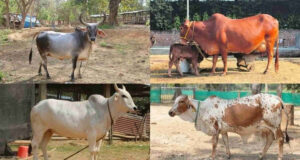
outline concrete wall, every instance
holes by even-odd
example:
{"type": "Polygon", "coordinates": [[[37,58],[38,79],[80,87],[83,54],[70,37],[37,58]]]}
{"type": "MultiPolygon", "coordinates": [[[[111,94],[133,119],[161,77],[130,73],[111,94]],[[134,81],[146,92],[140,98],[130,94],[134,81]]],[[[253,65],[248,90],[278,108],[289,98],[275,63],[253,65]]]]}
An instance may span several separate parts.
{"type": "Polygon", "coordinates": [[[30,115],[31,108],[34,104],[35,90],[34,84],[7,84],[5,85],[0,85],[0,155],[3,154],[6,143],[18,139],[31,138],[30,115]]]}

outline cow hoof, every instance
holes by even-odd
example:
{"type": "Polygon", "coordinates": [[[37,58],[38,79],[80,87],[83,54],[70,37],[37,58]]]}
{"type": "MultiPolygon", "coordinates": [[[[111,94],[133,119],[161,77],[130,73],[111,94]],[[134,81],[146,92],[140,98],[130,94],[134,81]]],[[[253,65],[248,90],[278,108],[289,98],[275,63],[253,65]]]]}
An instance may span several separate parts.
{"type": "Polygon", "coordinates": [[[51,77],[49,75],[45,78],[50,79],[51,79],[51,77]]]}
{"type": "Polygon", "coordinates": [[[269,72],[267,70],[263,72],[263,74],[267,74],[269,72]]]}
{"type": "Polygon", "coordinates": [[[227,159],[230,159],[231,157],[230,153],[229,156],[227,153],[227,157],[226,155],[227,159]]]}
{"type": "Polygon", "coordinates": [[[226,76],[227,73],[225,72],[220,75],[222,76],[226,76]]]}
{"type": "Polygon", "coordinates": [[[38,73],[38,76],[42,76],[42,73],[38,73]]]}

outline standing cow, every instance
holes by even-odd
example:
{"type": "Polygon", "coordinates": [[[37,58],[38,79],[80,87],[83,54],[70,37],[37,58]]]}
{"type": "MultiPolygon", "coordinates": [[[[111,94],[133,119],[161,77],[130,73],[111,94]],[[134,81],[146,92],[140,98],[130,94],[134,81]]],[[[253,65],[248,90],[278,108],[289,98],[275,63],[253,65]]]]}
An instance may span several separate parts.
{"type": "MultiPolygon", "coordinates": [[[[75,28],[75,32],[69,33],[64,33],[51,31],[47,31],[41,32],[37,35],[36,42],[37,48],[39,52],[42,59],[39,67],[38,74],[41,75],[41,67],[43,67],[46,73],[47,79],[51,79],[49,73],[47,69],[47,56],[53,57],[61,60],[68,59],[72,59],[73,68],[71,76],[71,80],[74,81],[74,72],[76,68],[77,61],[87,60],[92,50],[92,46],[96,39],[97,34],[104,37],[105,33],[102,30],[98,29],[98,26],[104,23],[106,18],[106,14],[104,12],[104,17],[102,22],[92,23],[87,23],[82,20],[82,13],[79,18],[79,19],[82,24],[86,26],[86,31],[82,31],[81,29],[75,28]]],[[[32,46],[31,48],[29,58],[29,62],[31,65],[32,55],[32,46]]],[[[82,61],[79,68],[79,77],[81,77],[80,69],[82,64],[82,61]]],[[[36,37],[34,36],[33,40],[36,37]]]]}
{"type": "Polygon", "coordinates": [[[276,42],[277,44],[275,66],[275,71],[278,72],[279,64],[278,42],[279,32],[279,24],[277,20],[273,17],[269,15],[265,14],[259,14],[254,16],[241,19],[233,19],[226,17],[221,14],[217,13],[212,15],[212,17],[206,21],[192,21],[186,20],[180,28],[180,34],[182,43],[186,43],[190,41],[194,41],[199,44],[200,48],[205,51],[208,55],[213,56],[213,60],[212,73],[215,73],[216,64],[219,54],[221,54],[224,66],[224,70],[223,75],[226,75],[227,71],[227,57],[228,53],[235,53],[250,54],[254,52],[266,52],[268,56],[268,61],[267,66],[264,73],[267,73],[268,69],[273,57],[274,53],[274,46],[276,42]]]}
{"type": "Polygon", "coordinates": [[[198,68],[198,63],[199,63],[203,60],[203,56],[199,53],[195,45],[187,45],[175,43],[170,46],[169,57],[169,65],[168,74],[170,78],[171,76],[171,69],[174,63],[175,65],[177,70],[182,77],[183,75],[183,74],[179,66],[179,64],[180,60],[185,59],[190,63],[191,63],[193,73],[194,72],[198,77],[199,73],[198,68]]]}
{"type": "MultiPolygon", "coordinates": [[[[278,96],[267,94],[258,94],[256,95],[249,96],[234,100],[227,100],[221,99],[215,96],[211,96],[202,102],[191,100],[185,95],[177,97],[172,108],[170,109],[169,114],[172,118],[177,115],[184,120],[192,122],[195,122],[195,128],[203,132],[208,135],[212,136],[212,159],[215,159],[216,151],[216,146],[217,148],[219,134],[221,134],[226,147],[226,153],[229,159],[230,155],[227,132],[233,132],[239,134],[244,140],[252,134],[255,134],[265,139],[265,146],[260,156],[259,156],[261,160],[263,158],[271,145],[274,139],[277,139],[279,144],[279,149],[278,160],[282,160],[283,154],[283,147],[284,137],[280,127],[281,121],[281,115],[283,107],[283,104],[281,100],[278,96]]],[[[287,122],[286,124],[285,133],[287,143],[289,140],[287,133],[287,122]]]]}
{"type": "Polygon", "coordinates": [[[31,123],[33,134],[32,145],[34,160],[38,160],[38,149],[40,145],[43,152],[44,159],[48,160],[47,151],[47,145],[53,133],[56,133],[62,136],[76,138],[87,139],[89,146],[91,160],[96,160],[98,151],[99,151],[102,139],[106,136],[106,134],[112,126],[112,123],[117,120],[118,117],[129,111],[137,110],[137,108],[133,101],[131,96],[123,85],[123,89],[118,88],[116,84],[114,85],[116,92],[111,98],[106,98],[100,95],[92,95],[85,101],[77,102],[73,102],[62,100],[49,99],[43,100],[33,107],[30,114],[31,123]]]}

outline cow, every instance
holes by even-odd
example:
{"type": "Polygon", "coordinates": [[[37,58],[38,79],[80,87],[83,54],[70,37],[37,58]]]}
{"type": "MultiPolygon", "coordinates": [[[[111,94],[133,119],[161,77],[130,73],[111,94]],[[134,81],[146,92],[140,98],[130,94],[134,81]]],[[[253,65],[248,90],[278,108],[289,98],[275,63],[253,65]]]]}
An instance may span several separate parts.
{"type": "MultiPolygon", "coordinates": [[[[221,134],[226,147],[226,154],[229,159],[231,155],[229,148],[227,132],[233,132],[239,134],[245,141],[252,134],[259,136],[265,140],[265,146],[259,157],[262,160],[274,139],[277,139],[279,144],[279,149],[278,160],[282,160],[283,154],[283,146],[284,138],[283,133],[280,127],[281,121],[281,115],[283,108],[282,100],[278,96],[267,94],[257,94],[233,100],[227,100],[212,96],[206,99],[202,102],[190,99],[185,95],[178,96],[175,101],[173,107],[169,110],[169,115],[173,117],[177,115],[184,120],[194,122],[196,130],[200,130],[206,134],[212,136],[212,151],[211,158],[215,159],[216,150],[219,134],[221,134]]],[[[289,139],[287,132],[287,124],[286,122],[285,131],[285,136],[287,143],[289,139]]]]}
{"type": "Polygon", "coordinates": [[[97,152],[99,151],[102,139],[104,138],[118,117],[129,111],[133,111],[137,110],[137,106],[135,105],[131,96],[124,86],[121,90],[115,83],[114,87],[116,91],[111,97],[107,98],[100,95],[92,95],[85,101],[73,102],[62,100],[48,99],[40,101],[39,103],[32,108],[30,115],[33,137],[31,144],[33,153],[33,159],[38,160],[38,148],[41,147],[43,154],[45,160],[48,160],[46,147],[53,133],[56,133],[62,136],[74,138],[87,139],[89,145],[90,157],[91,160],[97,160],[97,152]]]}
{"type": "Polygon", "coordinates": [[[150,40],[150,48],[156,43],[156,39],[154,35],[152,34],[151,33],[150,40]]]}
{"type": "Polygon", "coordinates": [[[237,67],[239,70],[243,70],[243,66],[246,70],[247,71],[253,71],[255,69],[255,65],[254,62],[256,58],[257,57],[260,55],[256,54],[251,54],[247,55],[239,54],[234,54],[234,56],[237,60],[237,64],[236,62],[237,67]]]}
{"type": "MultiPolygon", "coordinates": [[[[32,43],[36,36],[36,45],[42,59],[39,67],[38,74],[42,76],[41,71],[42,65],[45,71],[47,79],[51,79],[49,73],[47,69],[47,56],[53,57],[61,60],[68,59],[72,59],[72,63],[73,67],[71,77],[71,81],[74,81],[74,72],[76,68],[77,63],[78,59],[81,63],[79,69],[79,78],[81,78],[80,68],[83,60],[87,60],[92,50],[92,46],[96,39],[97,34],[103,37],[106,34],[102,30],[98,29],[98,26],[104,23],[107,15],[103,12],[104,16],[102,22],[92,23],[87,23],[82,20],[82,15],[81,13],[79,19],[82,24],[86,26],[86,32],[81,29],[77,28],[76,27],[75,32],[69,33],[65,33],[50,31],[44,31],[39,33],[33,37],[32,43]]],[[[31,44],[31,48],[29,56],[29,62],[31,65],[32,55],[32,46],[31,44]]]]}
{"type": "Polygon", "coordinates": [[[279,24],[277,20],[273,17],[267,14],[260,14],[253,16],[245,18],[239,19],[232,19],[225,16],[219,13],[214,13],[211,18],[205,21],[192,21],[186,20],[180,27],[180,34],[181,42],[184,44],[190,41],[194,41],[199,45],[201,49],[205,51],[208,55],[213,56],[212,74],[215,73],[216,64],[219,54],[221,54],[224,67],[224,70],[222,75],[226,75],[227,71],[227,55],[230,53],[240,53],[248,55],[254,52],[266,52],[268,56],[268,62],[264,74],[268,73],[268,69],[273,57],[275,43],[277,44],[275,64],[275,71],[278,72],[279,66],[278,40],[279,34],[279,24]]]}
{"type": "Polygon", "coordinates": [[[203,60],[203,56],[199,54],[199,53],[195,45],[186,45],[177,43],[170,45],[169,58],[169,63],[168,76],[171,77],[171,69],[174,63],[175,65],[177,70],[182,77],[183,75],[183,74],[179,66],[179,63],[181,59],[185,59],[189,62],[190,62],[192,67],[192,71],[198,76],[199,74],[198,67],[198,63],[199,63],[203,60]]]}

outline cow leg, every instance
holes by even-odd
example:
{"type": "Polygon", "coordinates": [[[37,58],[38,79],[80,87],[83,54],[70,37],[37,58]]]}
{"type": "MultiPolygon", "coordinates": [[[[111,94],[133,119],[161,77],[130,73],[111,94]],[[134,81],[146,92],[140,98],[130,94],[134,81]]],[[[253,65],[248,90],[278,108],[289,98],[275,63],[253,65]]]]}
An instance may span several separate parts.
{"type": "Polygon", "coordinates": [[[71,77],[71,81],[74,81],[75,80],[74,76],[74,72],[76,68],[78,57],[79,56],[76,56],[72,58],[72,62],[73,66],[71,77]]]}
{"type": "Polygon", "coordinates": [[[41,129],[39,129],[33,125],[32,128],[33,126],[33,138],[31,142],[32,149],[33,155],[33,160],[38,160],[38,152],[39,146],[43,139],[43,136],[45,132],[45,130],[41,129]]]}
{"type": "Polygon", "coordinates": [[[41,56],[43,61],[42,63],[44,70],[45,70],[47,79],[50,79],[51,78],[47,69],[47,59],[46,55],[43,55],[41,56]]]}
{"type": "Polygon", "coordinates": [[[174,61],[172,58],[169,62],[168,76],[171,77],[172,75],[171,76],[171,71],[174,61]]]}
{"type": "Polygon", "coordinates": [[[53,133],[49,130],[46,132],[45,133],[43,137],[42,141],[40,145],[43,153],[44,159],[44,160],[48,160],[47,149],[47,145],[49,141],[50,140],[53,133]]]}
{"type": "Polygon", "coordinates": [[[265,134],[265,139],[266,137],[265,142],[265,147],[264,147],[262,152],[259,156],[260,159],[264,159],[263,158],[267,152],[272,143],[274,139],[274,133],[273,135],[272,131],[268,130],[265,134]]]}
{"type": "Polygon", "coordinates": [[[42,76],[41,70],[42,66],[42,64],[44,63],[40,62],[39,70],[38,71],[38,75],[41,76],[42,76]]]}
{"type": "Polygon", "coordinates": [[[278,139],[279,151],[278,156],[278,160],[282,160],[283,156],[283,145],[284,141],[283,134],[280,128],[280,126],[277,130],[276,135],[277,137],[276,138],[278,139]]]}
{"type": "Polygon", "coordinates": [[[90,132],[90,133],[87,138],[88,140],[90,155],[90,160],[96,160],[95,158],[95,154],[97,154],[96,145],[96,136],[95,132],[90,132]]]}
{"type": "Polygon", "coordinates": [[[265,70],[264,73],[265,74],[268,72],[269,66],[271,63],[273,58],[274,52],[273,45],[274,47],[274,42],[273,42],[270,40],[266,40],[267,51],[268,59],[267,65],[265,70]]]}
{"type": "Polygon", "coordinates": [[[224,144],[226,148],[226,150],[227,158],[230,159],[231,155],[229,146],[228,135],[229,134],[226,133],[222,134],[222,137],[224,144]]]}
{"type": "Polygon", "coordinates": [[[180,75],[183,76],[183,74],[180,68],[179,64],[180,60],[176,60],[175,63],[176,68],[180,75]]]}
{"type": "Polygon", "coordinates": [[[78,72],[78,78],[82,79],[80,78],[82,78],[81,72],[82,62],[81,60],[78,72]]]}
{"type": "Polygon", "coordinates": [[[218,59],[218,55],[213,55],[213,64],[211,74],[214,74],[215,73],[216,65],[218,59]]]}
{"type": "Polygon", "coordinates": [[[212,141],[212,156],[211,154],[212,160],[215,160],[216,151],[217,143],[218,145],[219,134],[218,133],[214,135],[213,134],[212,141]]]}
{"type": "Polygon", "coordinates": [[[96,142],[96,147],[97,153],[95,155],[94,159],[97,160],[98,158],[98,156],[102,142],[102,140],[100,140],[96,142]]]}
{"type": "Polygon", "coordinates": [[[227,52],[222,52],[221,55],[222,55],[222,59],[224,68],[223,73],[222,75],[226,75],[227,71],[227,52]]]}
{"type": "Polygon", "coordinates": [[[192,65],[194,69],[194,72],[196,76],[199,76],[198,66],[198,62],[197,59],[193,59],[192,61],[192,65]]]}

